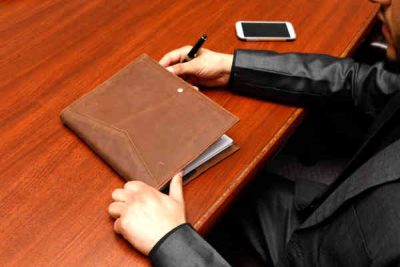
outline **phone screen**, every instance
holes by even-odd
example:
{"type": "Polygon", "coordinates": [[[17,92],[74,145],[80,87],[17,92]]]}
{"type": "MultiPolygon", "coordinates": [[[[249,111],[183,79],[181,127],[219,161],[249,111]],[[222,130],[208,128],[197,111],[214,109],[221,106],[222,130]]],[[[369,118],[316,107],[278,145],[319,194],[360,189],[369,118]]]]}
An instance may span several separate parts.
{"type": "Polygon", "coordinates": [[[290,37],[290,35],[286,25],[286,23],[247,23],[243,22],[242,25],[244,37],[290,37]]]}

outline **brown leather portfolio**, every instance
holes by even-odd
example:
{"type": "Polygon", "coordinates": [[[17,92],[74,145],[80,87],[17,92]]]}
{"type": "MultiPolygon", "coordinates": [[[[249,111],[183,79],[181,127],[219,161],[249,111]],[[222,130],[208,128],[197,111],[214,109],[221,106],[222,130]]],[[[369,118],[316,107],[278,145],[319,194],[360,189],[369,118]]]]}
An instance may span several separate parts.
{"type": "Polygon", "coordinates": [[[140,180],[160,189],[178,172],[197,157],[237,122],[239,119],[224,109],[187,83],[169,72],[155,61],[146,55],[142,55],[92,91],[81,97],[61,112],[61,120],[116,171],[127,180],[140,180]]]}

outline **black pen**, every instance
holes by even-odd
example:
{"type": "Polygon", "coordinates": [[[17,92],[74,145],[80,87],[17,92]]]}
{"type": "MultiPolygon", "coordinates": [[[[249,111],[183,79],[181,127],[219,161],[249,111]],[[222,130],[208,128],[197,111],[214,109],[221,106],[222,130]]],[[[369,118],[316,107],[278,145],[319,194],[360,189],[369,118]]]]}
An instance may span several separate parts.
{"type": "Polygon", "coordinates": [[[204,33],[192,48],[186,56],[183,62],[187,62],[191,60],[196,57],[196,55],[199,50],[204,43],[207,39],[207,35],[205,34],[204,33]]]}

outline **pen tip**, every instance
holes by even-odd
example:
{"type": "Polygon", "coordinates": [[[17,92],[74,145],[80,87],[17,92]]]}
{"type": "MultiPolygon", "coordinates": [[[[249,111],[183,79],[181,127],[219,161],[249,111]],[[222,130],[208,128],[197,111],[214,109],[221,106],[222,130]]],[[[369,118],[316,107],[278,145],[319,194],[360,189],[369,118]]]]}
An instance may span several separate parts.
{"type": "Polygon", "coordinates": [[[204,33],[201,37],[202,39],[206,40],[207,38],[207,34],[204,33]]]}

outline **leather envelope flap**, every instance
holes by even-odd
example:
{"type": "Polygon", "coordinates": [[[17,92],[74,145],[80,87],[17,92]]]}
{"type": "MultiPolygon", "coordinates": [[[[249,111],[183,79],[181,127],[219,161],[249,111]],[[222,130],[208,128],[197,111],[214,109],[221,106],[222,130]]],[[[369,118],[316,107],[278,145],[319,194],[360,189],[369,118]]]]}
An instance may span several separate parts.
{"type": "Polygon", "coordinates": [[[189,163],[198,156],[237,122],[239,119],[196,90],[189,84],[172,74],[146,55],[142,55],[94,90],[80,98],[64,110],[61,115],[61,119],[97,153],[119,173],[127,180],[141,180],[157,188],[163,187],[175,173],[182,169],[189,163]]]}

